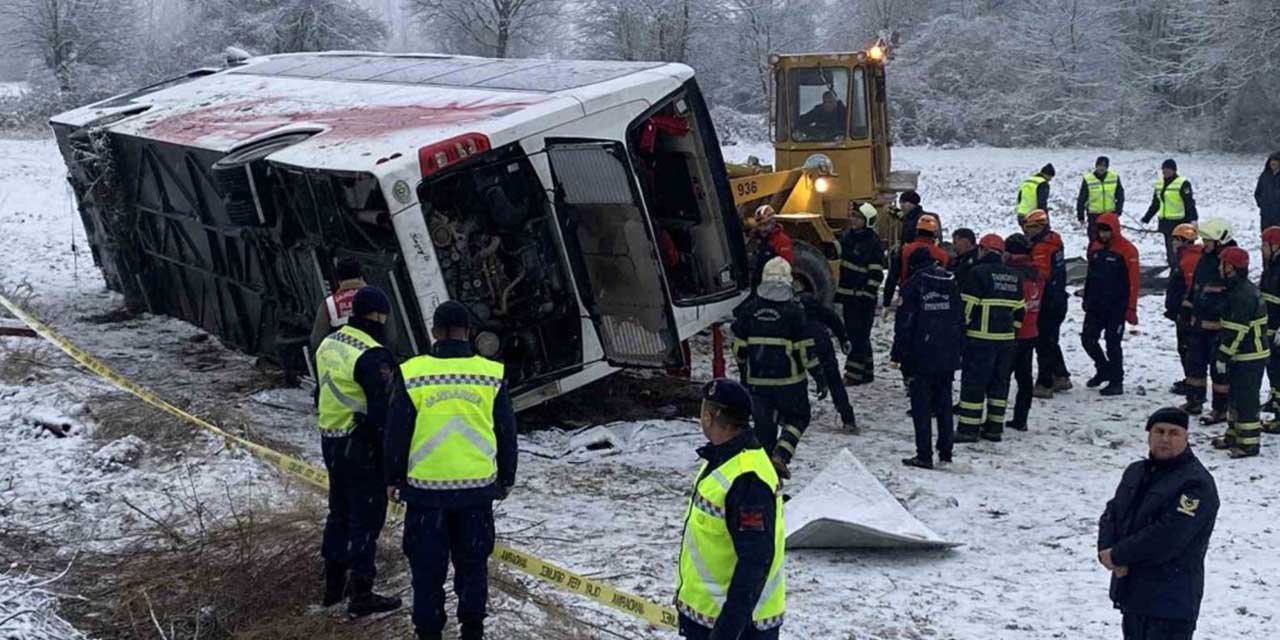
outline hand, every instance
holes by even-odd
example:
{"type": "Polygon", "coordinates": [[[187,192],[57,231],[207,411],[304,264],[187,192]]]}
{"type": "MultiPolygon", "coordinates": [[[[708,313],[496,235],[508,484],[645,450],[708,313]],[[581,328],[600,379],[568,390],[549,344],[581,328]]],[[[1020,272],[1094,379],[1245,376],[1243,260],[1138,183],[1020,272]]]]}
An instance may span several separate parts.
{"type": "Polygon", "coordinates": [[[1226,361],[1219,360],[1215,364],[1215,371],[1220,374],[1226,374],[1228,370],[1228,365],[1226,361]]]}
{"type": "Polygon", "coordinates": [[[1099,551],[1098,558],[1101,564],[1110,571],[1115,571],[1115,566],[1112,560],[1112,550],[1110,548],[1099,551]]]}
{"type": "Polygon", "coordinates": [[[1117,566],[1112,569],[1113,575],[1117,578],[1125,578],[1129,572],[1129,568],[1126,566],[1117,566]]]}
{"type": "Polygon", "coordinates": [[[779,477],[783,479],[789,479],[791,476],[787,464],[783,462],[778,454],[775,454],[771,457],[771,461],[779,477]]]}
{"type": "Polygon", "coordinates": [[[895,361],[891,361],[889,364],[890,368],[895,370],[900,369],[901,365],[899,362],[895,361]]]}
{"type": "Polygon", "coordinates": [[[842,353],[847,356],[852,350],[852,346],[851,341],[845,340],[840,342],[842,353]]]}
{"type": "Polygon", "coordinates": [[[399,488],[394,486],[388,486],[386,490],[387,492],[387,499],[391,502],[396,503],[400,502],[399,488]]]}
{"type": "Polygon", "coordinates": [[[1126,321],[1131,325],[1136,326],[1138,323],[1138,316],[1136,310],[1129,310],[1126,315],[1126,321]]]}
{"type": "Polygon", "coordinates": [[[817,399],[822,400],[826,398],[829,392],[828,385],[823,381],[816,381],[816,395],[817,399]]]}

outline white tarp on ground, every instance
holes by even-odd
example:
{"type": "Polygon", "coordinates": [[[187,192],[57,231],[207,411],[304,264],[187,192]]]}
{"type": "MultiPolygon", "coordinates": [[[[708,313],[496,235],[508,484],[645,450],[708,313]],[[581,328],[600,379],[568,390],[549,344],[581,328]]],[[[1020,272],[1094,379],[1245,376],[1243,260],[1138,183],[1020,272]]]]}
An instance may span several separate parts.
{"type": "Polygon", "coordinates": [[[848,449],[842,449],[819,475],[785,505],[786,545],[788,549],[809,548],[851,548],[930,549],[957,547],[960,543],[946,541],[909,513],[848,449]]]}

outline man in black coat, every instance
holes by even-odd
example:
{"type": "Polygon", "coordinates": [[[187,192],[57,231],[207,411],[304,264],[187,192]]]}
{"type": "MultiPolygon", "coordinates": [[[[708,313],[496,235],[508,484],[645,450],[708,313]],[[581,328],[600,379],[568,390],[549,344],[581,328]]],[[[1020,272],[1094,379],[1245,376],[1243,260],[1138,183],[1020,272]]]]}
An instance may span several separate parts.
{"type": "Polygon", "coordinates": [[[954,372],[959,367],[964,338],[963,308],[956,277],[936,263],[926,248],[918,248],[908,258],[912,274],[902,288],[902,303],[896,311],[894,339],[891,352],[892,362],[898,365],[907,379],[916,443],[916,456],[902,460],[904,465],[926,469],[933,467],[932,420],[936,418],[938,426],[937,450],[940,463],[951,463],[954,433],[952,395],[954,372]]]}
{"type": "Polygon", "coordinates": [[[1125,471],[1114,497],[1107,505],[1099,523],[1098,559],[1111,573],[1110,598],[1123,615],[1123,636],[1125,640],[1192,640],[1204,591],[1204,559],[1220,506],[1214,479],[1192,452],[1187,442],[1189,415],[1177,408],[1160,408],[1147,421],[1150,458],[1132,463],[1125,471]]]}
{"type": "Polygon", "coordinates": [[[1260,210],[1261,223],[1260,228],[1265,230],[1269,227],[1280,225],[1280,152],[1272,153],[1258,180],[1254,195],[1256,203],[1260,210]]]}

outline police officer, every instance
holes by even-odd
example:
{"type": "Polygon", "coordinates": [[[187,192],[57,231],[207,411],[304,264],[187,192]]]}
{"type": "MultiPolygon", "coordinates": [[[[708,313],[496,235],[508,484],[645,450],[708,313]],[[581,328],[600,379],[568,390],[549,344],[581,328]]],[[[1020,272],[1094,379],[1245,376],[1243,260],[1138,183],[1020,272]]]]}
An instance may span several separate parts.
{"type": "Polygon", "coordinates": [[[360,263],[352,258],[343,258],[336,263],[334,274],[338,281],[336,291],[327,297],[317,309],[310,335],[311,352],[313,356],[318,352],[321,342],[331,333],[347,323],[349,317],[354,296],[358,290],[366,285],[360,263]]]}
{"type": "Polygon", "coordinates": [[[824,399],[828,393],[840,417],[843,428],[856,436],[861,433],[843,381],[837,356],[832,343],[833,338],[839,342],[844,353],[850,353],[851,345],[846,333],[846,327],[836,312],[816,299],[812,294],[806,293],[798,297],[804,309],[808,336],[813,342],[812,353],[818,360],[820,377],[815,378],[818,400],[824,399]]]}
{"type": "Polygon", "coordinates": [[[1056,172],[1051,163],[1045,165],[1041,170],[1033,174],[1025,180],[1020,185],[1017,203],[1017,212],[1019,221],[1033,211],[1038,210],[1049,211],[1048,201],[1050,194],[1050,183],[1056,172]]]}
{"type": "MultiPolygon", "coordinates": [[[[841,305],[850,348],[847,355],[844,382],[853,385],[866,384],[874,380],[874,361],[870,339],[875,317],[875,309],[881,283],[884,279],[885,257],[882,244],[874,229],[877,211],[870,203],[863,203],[851,217],[849,229],[843,233],[837,246],[840,262],[840,276],[835,298],[841,305]]],[[[833,398],[838,400],[837,393],[833,388],[833,398]]]]}
{"type": "Polygon", "coordinates": [[[784,563],[785,537],[780,480],[768,454],[754,436],[749,424],[753,412],[752,395],[741,385],[729,379],[716,379],[704,385],[700,424],[708,443],[696,451],[704,461],[696,478],[687,510],[677,573],[676,597],[680,634],[690,640],[770,640],[777,639],[786,608],[784,563]]]}
{"type": "Polygon", "coordinates": [[[495,543],[493,501],[506,498],[515,482],[517,462],[516,422],[511,399],[504,383],[504,365],[476,355],[469,341],[470,317],[467,308],[454,300],[438,305],[433,315],[433,343],[430,354],[414,357],[401,366],[402,381],[390,407],[386,440],[386,491],[408,505],[404,525],[404,550],[410,563],[414,600],[412,618],[419,640],[440,640],[446,622],[444,584],[452,560],[461,640],[483,639],[488,595],[487,562],[495,543]]]}
{"type": "Polygon", "coordinates": [[[1219,500],[1214,479],[1188,447],[1189,416],[1177,408],[1163,408],[1151,415],[1147,422],[1149,458],[1135,462],[1126,469],[1113,498],[1107,504],[1099,522],[1097,549],[1100,563],[1111,573],[1110,598],[1123,615],[1122,627],[1125,640],[1191,640],[1197,621],[1204,588],[1204,559],[1218,514],[1219,500]]]}
{"type": "Polygon", "coordinates": [[[1137,326],[1137,299],[1140,286],[1139,275],[1139,258],[1137,249],[1122,236],[1117,215],[1106,212],[1097,218],[1095,232],[1096,238],[1088,247],[1088,267],[1083,299],[1085,317],[1081,332],[1082,345],[1095,364],[1095,375],[1087,381],[1086,386],[1092,389],[1106,383],[1100,394],[1106,396],[1123,395],[1124,366],[1123,361],[1123,331],[1125,322],[1137,326]],[[1099,338],[1105,333],[1106,353],[1099,344],[1099,338]]]}
{"type": "Polygon", "coordinates": [[[1161,165],[1162,178],[1155,183],[1153,199],[1146,213],[1142,219],[1143,224],[1147,224],[1153,217],[1159,217],[1159,230],[1164,235],[1168,266],[1172,268],[1176,261],[1171,236],[1172,231],[1179,223],[1194,222],[1199,219],[1190,181],[1178,174],[1176,162],[1172,159],[1166,159],[1161,165]]]}
{"type": "Polygon", "coordinates": [[[1236,246],[1230,225],[1221,219],[1208,219],[1198,226],[1198,232],[1203,244],[1202,253],[1194,271],[1191,290],[1188,295],[1191,304],[1190,317],[1186,332],[1186,366],[1188,370],[1187,385],[1187,403],[1182,406],[1190,414],[1199,416],[1207,396],[1209,379],[1213,380],[1211,414],[1201,419],[1203,424],[1210,425],[1226,421],[1229,389],[1226,372],[1220,372],[1213,366],[1225,300],[1224,296],[1225,286],[1219,267],[1219,252],[1226,248],[1236,246]]]}
{"type": "Polygon", "coordinates": [[[915,435],[916,456],[901,460],[905,466],[933,469],[932,420],[937,420],[937,451],[940,464],[952,462],[954,433],[952,399],[953,372],[960,366],[962,346],[964,342],[964,326],[959,288],[954,275],[941,267],[925,247],[916,249],[908,259],[912,275],[902,287],[902,301],[896,312],[891,359],[902,371],[907,383],[915,435]]]}
{"type": "Polygon", "coordinates": [[[1067,391],[1073,388],[1060,343],[1061,327],[1069,310],[1063,242],[1061,236],[1051,228],[1048,213],[1037,209],[1021,220],[1022,231],[1031,243],[1031,260],[1044,282],[1041,310],[1037,320],[1036,356],[1038,363],[1036,383],[1032,391],[1033,396],[1039,398],[1052,398],[1056,392],[1067,391]]]}
{"type": "Polygon", "coordinates": [[[339,603],[349,594],[348,614],[355,617],[397,609],[401,600],[374,593],[376,543],[385,520],[387,504],[382,484],[382,432],[396,365],[392,353],[382,345],[385,324],[391,308],[387,296],[375,287],[362,287],[352,297],[351,316],[341,328],[324,339],[317,350],[318,421],[323,457],[328,476],[328,515],[323,533],[322,554],[325,561],[325,585],[322,603],[327,607],[339,603]]]}
{"type": "Polygon", "coordinates": [[[1187,365],[1187,328],[1189,324],[1191,307],[1188,296],[1192,286],[1195,269],[1204,248],[1197,244],[1198,234],[1195,224],[1185,223],[1177,226],[1171,234],[1174,243],[1177,260],[1176,268],[1171,271],[1167,283],[1165,305],[1165,317],[1174,322],[1177,339],[1177,347],[1184,374],[1183,378],[1175,383],[1170,392],[1179,395],[1186,395],[1189,389],[1186,381],[1192,374],[1187,365]]]}
{"type": "Polygon", "coordinates": [[[1229,387],[1229,426],[1226,435],[1214,439],[1213,447],[1228,450],[1232,459],[1259,455],[1261,428],[1259,417],[1259,392],[1271,346],[1266,334],[1268,319],[1267,309],[1259,290],[1248,278],[1249,254],[1239,247],[1228,247],[1219,253],[1219,267],[1226,286],[1224,294],[1225,302],[1218,339],[1215,370],[1227,374],[1229,387]]]}
{"type": "Polygon", "coordinates": [[[756,294],[737,308],[731,330],[734,336],[734,350],[742,380],[752,392],[756,437],[770,455],[782,478],[788,477],[787,467],[810,421],[810,409],[807,385],[808,372],[812,372],[816,380],[820,377],[819,361],[812,355],[814,344],[808,333],[804,309],[794,298],[791,267],[785,259],[778,257],[766,264],[756,294]]]}
{"type": "Polygon", "coordinates": [[[1125,197],[1123,187],[1117,173],[1109,169],[1109,158],[1101,155],[1096,159],[1094,169],[1084,175],[1077,198],[1076,213],[1079,223],[1086,223],[1090,241],[1094,238],[1093,230],[1097,217],[1106,212],[1111,212],[1122,216],[1125,197]]]}
{"type": "Polygon", "coordinates": [[[1013,364],[1014,341],[1025,314],[1021,276],[1003,263],[1004,241],[999,235],[987,234],[979,242],[980,255],[966,282],[960,284],[963,303],[966,341],[962,357],[961,388],[956,441],[963,443],[976,442],[980,438],[996,442],[1001,441],[1007,404],[1009,372],[1013,364]]]}
{"type": "MultiPolygon", "coordinates": [[[[1280,327],[1280,226],[1267,227],[1263,232],[1261,253],[1264,264],[1260,282],[1260,290],[1268,312],[1268,339],[1275,347],[1277,331],[1280,327]]],[[[1280,348],[1272,348],[1272,356],[1268,359],[1267,374],[1271,390],[1269,398],[1261,409],[1276,414],[1280,414],[1280,348]]],[[[1280,433],[1280,420],[1273,419],[1262,426],[1265,433],[1280,433]]]]}

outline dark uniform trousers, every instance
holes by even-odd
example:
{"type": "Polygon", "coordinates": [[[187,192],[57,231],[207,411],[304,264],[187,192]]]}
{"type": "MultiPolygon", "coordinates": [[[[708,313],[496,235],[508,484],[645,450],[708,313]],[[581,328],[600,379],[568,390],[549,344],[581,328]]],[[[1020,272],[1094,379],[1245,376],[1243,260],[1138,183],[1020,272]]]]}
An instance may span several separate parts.
{"type": "Polygon", "coordinates": [[[1009,378],[1015,353],[1013,340],[997,341],[970,337],[965,343],[962,359],[961,391],[957,421],[960,433],[973,434],[980,430],[986,434],[995,436],[1002,435],[1009,387],[1009,378]]]}
{"type": "Polygon", "coordinates": [[[323,438],[321,445],[324,463],[329,476],[328,511],[322,538],[322,556],[325,560],[349,566],[352,577],[374,579],[376,575],[375,560],[376,544],[386,518],[387,499],[378,447],[357,437],[342,437],[323,438]]]}
{"type": "Polygon", "coordinates": [[[1013,376],[1018,386],[1015,398],[1014,412],[1012,423],[1018,425],[1022,428],[1026,428],[1031,404],[1034,382],[1032,372],[1032,363],[1037,343],[1035,338],[1017,340],[1014,350],[1013,367],[1013,376]]]}
{"type": "Polygon", "coordinates": [[[1261,425],[1259,414],[1260,409],[1259,394],[1266,365],[1265,360],[1233,362],[1228,364],[1229,396],[1229,435],[1241,449],[1248,453],[1257,453],[1260,448],[1261,425]]]}
{"type": "Polygon", "coordinates": [[[1061,327],[1065,319],[1067,311],[1067,304],[1051,306],[1043,303],[1038,318],[1038,333],[1035,349],[1039,367],[1035,383],[1041,387],[1053,388],[1055,377],[1069,377],[1060,343],[1061,327]]]}
{"type": "Polygon", "coordinates": [[[846,360],[845,370],[853,381],[860,384],[872,382],[874,378],[874,360],[870,337],[875,318],[875,303],[873,298],[865,302],[849,302],[842,304],[843,318],[851,345],[851,349],[846,360]]]}
{"type": "Polygon", "coordinates": [[[1123,636],[1124,640],[1192,640],[1196,625],[1194,621],[1156,618],[1130,614],[1124,614],[1122,621],[1123,636]]]}
{"type": "Polygon", "coordinates": [[[1082,346],[1093,361],[1097,372],[1107,381],[1122,383],[1124,378],[1123,355],[1123,338],[1124,320],[1123,316],[1109,317],[1086,312],[1081,334],[1082,346]],[[1100,343],[1100,339],[1105,334],[1106,347],[1105,354],[1100,343]]]}
{"type": "Polygon", "coordinates": [[[950,460],[952,456],[954,431],[952,397],[953,373],[948,371],[912,375],[908,383],[908,389],[916,442],[917,458],[921,460],[932,461],[932,423],[935,418],[938,426],[937,449],[940,460],[950,460]]]}
{"type": "MultiPolygon", "coordinates": [[[[1280,348],[1271,347],[1271,354],[1267,360],[1266,371],[1268,382],[1270,386],[1270,397],[1280,399],[1280,348]]],[[[1269,329],[1267,333],[1267,340],[1270,341],[1274,339],[1274,329],[1269,329]]]]}
{"type": "MultiPolygon", "coordinates": [[[[756,385],[750,388],[753,402],[753,418],[757,439],[766,452],[772,455],[778,443],[780,432],[790,432],[794,438],[787,439],[793,442],[798,442],[809,425],[810,419],[810,409],[807,384],[803,383],[777,387],[756,385]]],[[[788,452],[786,459],[789,459],[792,452],[788,452]]]]}
{"type": "MultiPolygon", "coordinates": [[[[1218,371],[1214,364],[1218,348],[1218,331],[1191,327],[1185,330],[1187,354],[1186,360],[1187,376],[1191,378],[1203,379],[1209,377],[1213,385],[1212,408],[1214,412],[1225,412],[1228,408],[1228,386],[1229,382],[1227,374],[1218,371]]],[[[1193,387],[1188,399],[1205,401],[1207,390],[1193,387]]]]}
{"type": "Polygon", "coordinates": [[[421,632],[440,633],[446,623],[444,586],[451,558],[454,570],[454,590],[458,597],[457,616],[462,628],[462,638],[469,638],[469,628],[482,629],[488,596],[487,563],[496,543],[492,502],[486,502],[468,507],[448,508],[423,508],[409,504],[404,523],[403,550],[410,562],[414,602],[412,623],[421,632]]]}
{"type": "Polygon", "coordinates": [[[816,341],[815,349],[820,365],[821,374],[828,388],[832,402],[844,423],[849,423],[855,421],[855,415],[849,400],[848,393],[844,386],[841,372],[837,356],[830,339],[820,339],[816,341]]]}
{"type": "MultiPolygon", "coordinates": [[[[680,615],[680,634],[688,640],[710,640],[713,629],[701,625],[680,615]]],[[[778,640],[781,627],[776,627],[763,631],[756,629],[753,625],[749,625],[736,640],[778,640]]]]}

